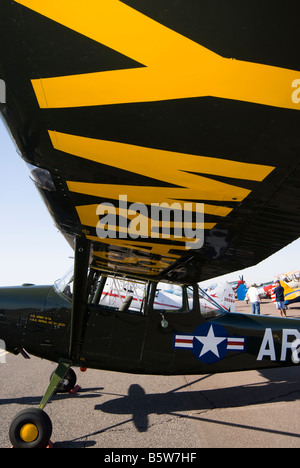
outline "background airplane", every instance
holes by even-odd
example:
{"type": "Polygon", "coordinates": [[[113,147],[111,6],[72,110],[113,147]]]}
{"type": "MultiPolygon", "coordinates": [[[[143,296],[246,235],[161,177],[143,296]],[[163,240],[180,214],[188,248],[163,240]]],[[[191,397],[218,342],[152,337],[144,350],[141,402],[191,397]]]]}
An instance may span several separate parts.
{"type": "MultiPolygon", "coordinates": [[[[284,288],[284,292],[285,304],[288,305],[300,302],[300,273],[298,269],[297,271],[293,271],[279,275],[278,278],[282,287],[284,288]]],[[[273,290],[275,286],[273,284],[271,295],[273,302],[275,302],[275,295],[273,294],[273,290]]]]}
{"type": "MultiPolygon", "coordinates": [[[[103,305],[113,306],[119,308],[129,296],[131,301],[130,310],[141,310],[145,295],[145,285],[141,282],[115,277],[108,277],[104,290],[103,290],[100,302],[103,305]]],[[[232,312],[236,312],[236,307],[234,291],[228,282],[213,284],[208,288],[200,293],[200,310],[204,315],[210,311],[218,309],[220,305],[227,311],[232,312]]],[[[154,310],[179,310],[182,306],[182,288],[176,285],[160,282],[157,288],[154,303],[154,310]]],[[[192,291],[189,292],[189,302],[192,303],[192,291]]]]}

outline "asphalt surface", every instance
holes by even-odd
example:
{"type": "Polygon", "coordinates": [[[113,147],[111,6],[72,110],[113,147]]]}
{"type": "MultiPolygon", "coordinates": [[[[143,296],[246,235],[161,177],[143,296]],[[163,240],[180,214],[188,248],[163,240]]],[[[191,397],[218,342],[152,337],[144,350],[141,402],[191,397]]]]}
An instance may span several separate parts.
{"type": "MultiPolygon", "coordinates": [[[[45,408],[53,423],[52,440],[55,448],[154,448],[159,449],[244,448],[300,448],[300,365],[291,368],[209,375],[169,377],[133,375],[92,370],[82,373],[77,370],[78,383],[83,389],[75,395],[56,394],[45,408]]],[[[8,433],[11,420],[22,409],[38,406],[48,384],[50,375],[56,366],[52,363],[35,358],[26,361],[20,356],[6,355],[6,363],[0,363],[0,448],[10,448],[8,433]]],[[[274,305],[268,301],[264,301],[260,310],[266,315],[278,315],[274,305]]],[[[288,316],[300,318],[300,308],[293,306],[288,311],[288,316]]],[[[249,313],[251,307],[243,303],[238,303],[238,311],[249,313]]]]}

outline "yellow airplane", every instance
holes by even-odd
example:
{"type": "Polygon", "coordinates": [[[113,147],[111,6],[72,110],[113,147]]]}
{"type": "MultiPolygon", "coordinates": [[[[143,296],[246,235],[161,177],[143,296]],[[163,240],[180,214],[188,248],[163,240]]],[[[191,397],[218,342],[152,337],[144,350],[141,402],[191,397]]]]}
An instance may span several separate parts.
{"type": "Polygon", "coordinates": [[[300,302],[300,286],[299,271],[293,271],[281,276],[280,281],[284,289],[285,301],[286,305],[292,304],[295,303],[300,302]]]}

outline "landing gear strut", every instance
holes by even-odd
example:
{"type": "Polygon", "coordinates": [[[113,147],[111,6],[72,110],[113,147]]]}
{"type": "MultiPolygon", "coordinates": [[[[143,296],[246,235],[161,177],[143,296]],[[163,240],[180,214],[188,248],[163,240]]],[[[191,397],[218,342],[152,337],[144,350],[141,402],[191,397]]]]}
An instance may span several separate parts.
{"type": "MultiPolygon", "coordinates": [[[[9,435],[13,448],[46,448],[49,444],[52,432],[52,424],[48,415],[43,411],[46,405],[54,393],[58,389],[66,383],[70,387],[70,375],[73,379],[72,384],[74,380],[74,371],[70,370],[70,363],[60,362],[57,368],[51,377],[49,385],[45,394],[40,404],[39,408],[27,409],[22,411],[15,417],[10,426],[9,435]]],[[[76,382],[76,375],[75,377],[75,384],[76,382]]]]}
{"type": "Polygon", "coordinates": [[[69,354],[70,361],[61,361],[51,377],[49,385],[38,409],[36,410],[25,410],[18,414],[12,423],[9,432],[11,441],[14,448],[44,448],[48,446],[52,432],[52,425],[50,419],[43,410],[55,391],[71,391],[69,387],[74,388],[76,381],[76,375],[74,383],[74,373],[70,369],[71,361],[76,362],[80,355],[80,349],[82,341],[86,309],[87,293],[88,271],[90,254],[90,245],[85,239],[77,236],[75,242],[74,279],[70,329],[69,354]]]}

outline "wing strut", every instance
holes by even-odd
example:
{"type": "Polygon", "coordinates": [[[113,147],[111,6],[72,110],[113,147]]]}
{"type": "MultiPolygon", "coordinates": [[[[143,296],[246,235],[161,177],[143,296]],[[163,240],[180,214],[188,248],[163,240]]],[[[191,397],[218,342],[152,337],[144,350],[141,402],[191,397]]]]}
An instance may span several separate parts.
{"type": "Polygon", "coordinates": [[[90,253],[90,243],[84,238],[77,236],[75,242],[74,278],[72,307],[71,316],[71,328],[70,333],[69,354],[71,361],[77,361],[79,358],[84,320],[87,307],[87,294],[88,272],[90,253]]]}

